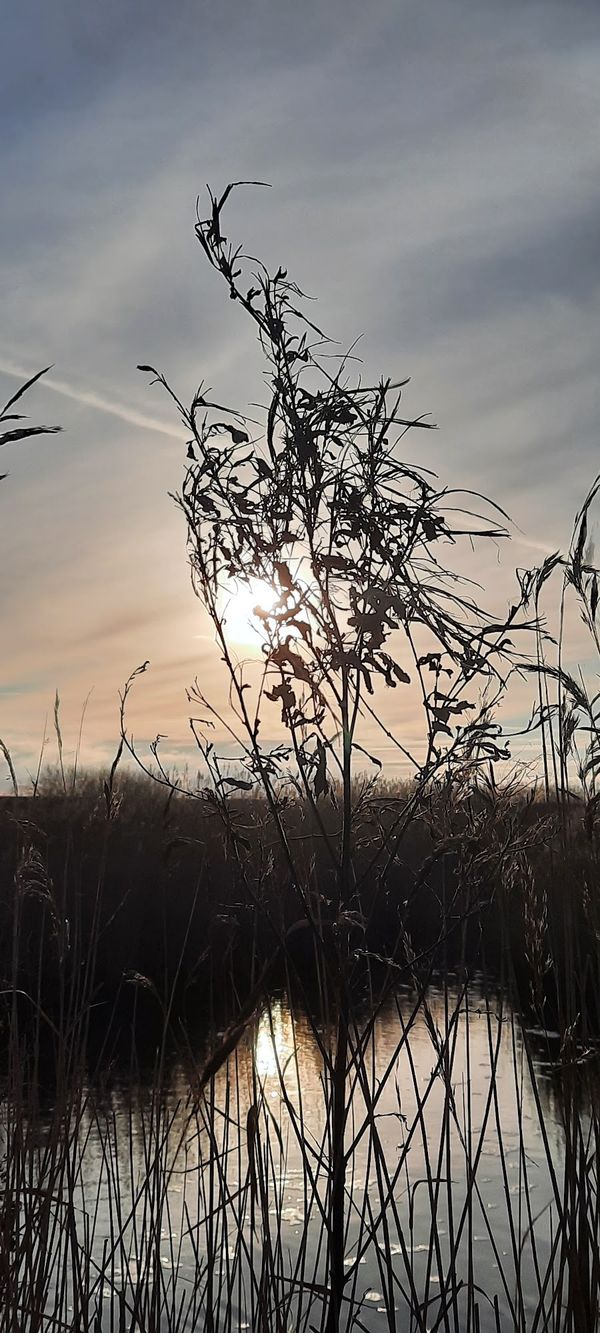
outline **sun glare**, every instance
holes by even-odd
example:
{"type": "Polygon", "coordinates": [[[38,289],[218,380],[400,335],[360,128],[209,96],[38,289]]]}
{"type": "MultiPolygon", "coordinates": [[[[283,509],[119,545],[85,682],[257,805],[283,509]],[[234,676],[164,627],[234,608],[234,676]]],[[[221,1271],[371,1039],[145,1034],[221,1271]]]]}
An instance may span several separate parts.
{"type": "Polygon", "coordinates": [[[224,597],[223,614],[227,635],[231,641],[248,645],[257,644],[261,638],[261,622],[255,611],[256,606],[267,612],[273,608],[278,598],[275,588],[262,579],[251,579],[249,584],[235,583],[224,597]]]}

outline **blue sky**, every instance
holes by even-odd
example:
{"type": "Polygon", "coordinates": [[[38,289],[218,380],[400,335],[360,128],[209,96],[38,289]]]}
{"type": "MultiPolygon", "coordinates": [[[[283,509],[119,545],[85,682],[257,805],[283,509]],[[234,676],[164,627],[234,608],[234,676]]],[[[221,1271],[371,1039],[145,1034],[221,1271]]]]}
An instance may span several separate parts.
{"type": "Polygon", "coordinates": [[[52,377],[29,398],[29,411],[64,427],[63,434],[3,451],[0,589],[3,634],[0,733],[23,767],[36,746],[58,685],[69,744],[74,742],[81,701],[93,686],[86,725],[86,759],[103,758],[117,743],[117,690],[131,669],[148,657],[153,665],[134,708],[139,733],[168,732],[174,754],[186,739],[185,685],[198,672],[207,690],[219,688],[219,668],[189,586],[182,521],[167,496],[181,481],[183,451],[169,407],[134,369],[139,361],[160,365],[185,397],[203,379],[240,406],[259,395],[259,363],[252,333],[203,261],[193,230],[196,194],[242,176],[268,180],[273,188],[236,197],[229,228],[275,266],[281,262],[319,301],[319,320],[343,344],[362,332],[362,354],[369,370],[411,375],[410,408],[431,412],[441,431],[413,442],[413,454],[452,484],[482,488],[511,513],[516,525],[513,546],[480,562],[490,598],[502,605],[512,594],[514,568],[567,541],[573,514],[599,467],[600,19],[596,3],[451,0],[290,3],[262,0],[214,4],[21,0],[5,13],[3,31],[0,388],[12,392],[18,375],[54,362],[52,377]]]}

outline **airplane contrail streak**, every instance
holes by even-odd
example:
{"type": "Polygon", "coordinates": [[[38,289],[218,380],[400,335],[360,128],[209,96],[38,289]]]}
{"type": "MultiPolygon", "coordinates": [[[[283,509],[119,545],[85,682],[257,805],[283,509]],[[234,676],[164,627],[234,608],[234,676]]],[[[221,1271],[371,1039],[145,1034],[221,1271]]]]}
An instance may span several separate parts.
{"type": "MultiPolygon", "coordinates": [[[[183,428],[170,427],[145,414],[109,400],[92,390],[81,389],[49,374],[44,380],[44,384],[53,391],[81,405],[90,407],[114,417],[126,423],[164,435],[172,439],[186,439],[183,428]]],[[[13,362],[0,357],[0,372],[12,378],[26,381],[36,372],[18,365],[13,362]]]]}

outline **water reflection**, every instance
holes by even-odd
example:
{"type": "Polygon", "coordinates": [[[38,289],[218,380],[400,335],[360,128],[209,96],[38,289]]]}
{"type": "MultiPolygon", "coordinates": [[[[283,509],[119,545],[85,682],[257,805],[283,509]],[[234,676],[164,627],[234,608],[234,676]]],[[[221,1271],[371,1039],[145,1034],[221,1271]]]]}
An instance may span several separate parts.
{"type": "Polygon", "coordinates": [[[282,1070],[297,1051],[291,1010],[284,1007],[281,999],[274,999],[259,1016],[254,1042],[253,1055],[254,1068],[261,1083],[280,1079],[282,1070]]]}
{"type": "MultiPolygon", "coordinates": [[[[319,1329],[324,1302],[328,1205],[331,1188],[331,1070],[324,1056],[333,1038],[283,995],[275,995],[249,1025],[203,1095],[197,1096],[195,1072],[206,1060],[205,1048],[156,1069],[154,1080],[138,1080],[122,1072],[87,1087],[69,1140],[78,1219],[95,1274],[99,1328],[121,1327],[119,1310],[154,1329],[180,1329],[212,1324],[216,1333],[242,1327],[319,1329]]],[[[489,997],[482,983],[463,995],[458,986],[431,987],[423,1004],[408,991],[398,994],[372,1022],[367,1011],[350,1017],[346,1101],[346,1327],[379,1328],[471,1327],[486,1330],[525,1328],[538,1317],[551,1290],[556,1211],[548,1154],[559,1183],[564,1159],[563,1107],[556,1080],[539,1066],[534,1088],[524,1037],[517,1017],[500,993],[489,997]]],[[[63,1233],[56,1231],[56,1273],[61,1274],[63,1233]]],[[[50,1116],[45,1127],[50,1140],[56,1128],[50,1116]]]]}

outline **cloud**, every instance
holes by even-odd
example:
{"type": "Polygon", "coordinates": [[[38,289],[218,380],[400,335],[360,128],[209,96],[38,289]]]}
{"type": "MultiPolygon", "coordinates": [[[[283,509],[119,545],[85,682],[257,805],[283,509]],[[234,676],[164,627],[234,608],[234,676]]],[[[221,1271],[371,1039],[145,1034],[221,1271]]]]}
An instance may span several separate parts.
{"type": "Polygon", "coordinates": [[[230,226],[252,253],[286,264],[306,289],[320,296],[319,319],[345,346],[362,330],[366,375],[387,369],[411,375],[408,410],[431,410],[440,432],[404,442],[409,457],[435,467],[444,481],[487,491],[512,513],[517,525],[513,555],[476,557],[492,597],[501,604],[514,588],[514,567],[567,541],[573,514],[596,470],[598,417],[596,353],[600,296],[597,237],[600,146],[589,128],[596,120],[599,37],[595,4],[431,0],[276,4],[274,0],[227,0],[210,11],[189,0],[169,9],[153,1],[86,7],[69,0],[51,13],[41,0],[25,0],[9,16],[5,42],[12,55],[0,98],[4,118],[2,250],[3,329],[0,371],[10,382],[52,359],[56,368],[31,399],[30,412],[54,421],[58,394],[65,434],[9,452],[10,481],[2,483],[2,553],[3,676],[28,694],[0,698],[0,735],[15,731],[23,748],[56,684],[79,699],[98,678],[105,682],[89,719],[90,747],[101,746],[123,671],[158,647],[166,667],[145,689],[148,735],[161,726],[193,660],[218,692],[221,677],[188,586],[182,519],[166,496],[180,484],[183,432],[175,410],[134,368],[140,360],[163,367],[185,399],[203,378],[235,406],[260,399],[264,388],[253,331],[204,265],[193,232],[195,198],[205,183],[250,176],[272,181],[272,191],[243,190],[231,201],[230,226]]]}

